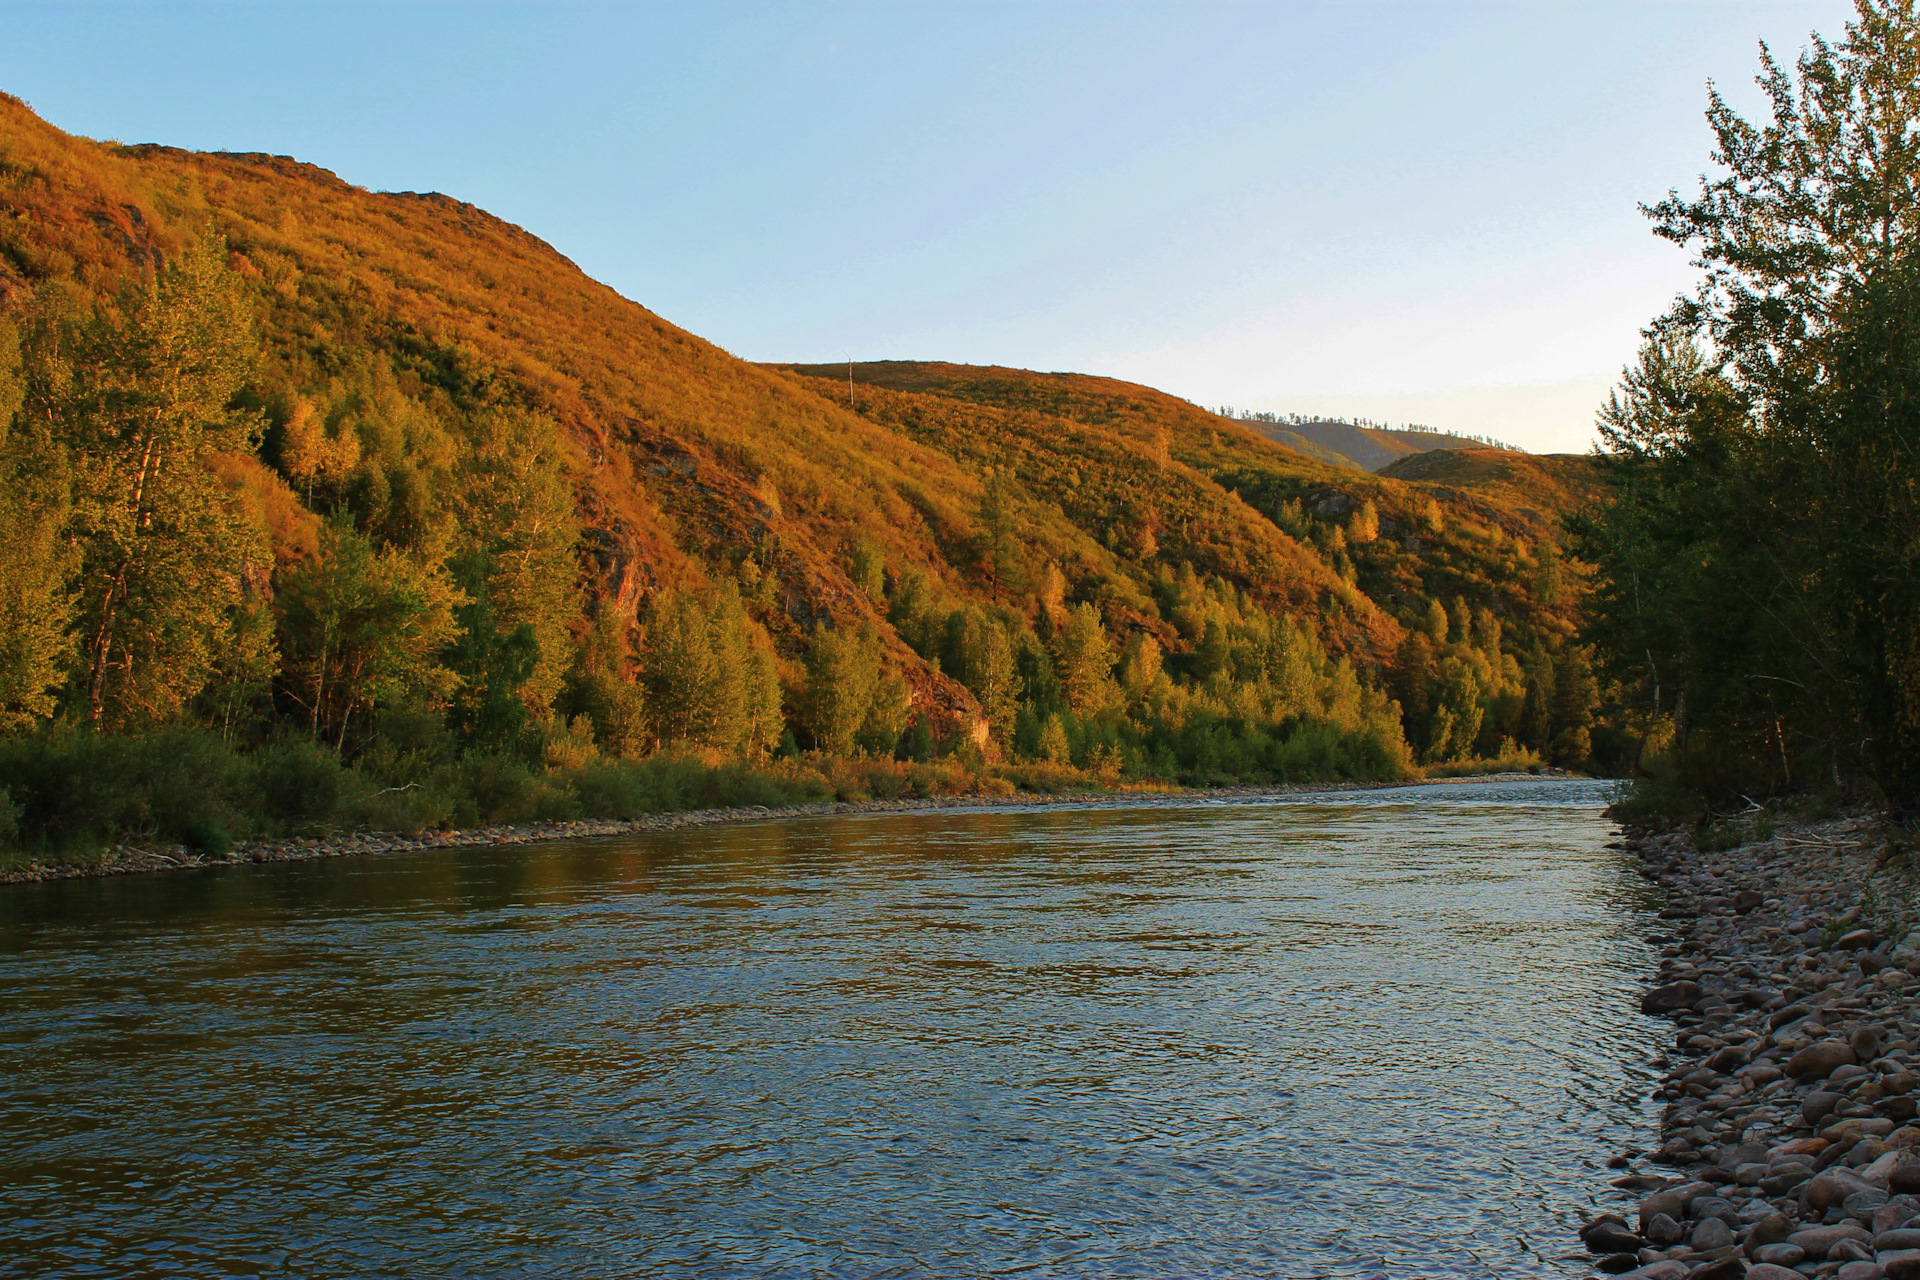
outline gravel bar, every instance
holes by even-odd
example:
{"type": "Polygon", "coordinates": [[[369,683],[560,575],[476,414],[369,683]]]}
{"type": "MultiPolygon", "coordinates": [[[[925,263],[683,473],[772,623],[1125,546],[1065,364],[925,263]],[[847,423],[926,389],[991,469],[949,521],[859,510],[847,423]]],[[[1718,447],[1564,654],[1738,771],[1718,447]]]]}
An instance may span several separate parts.
{"type": "Polygon", "coordinates": [[[1920,950],[1907,940],[1915,922],[1916,868],[1892,853],[1881,825],[1869,814],[1791,826],[1731,850],[1703,853],[1679,833],[1635,833],[1626,842],[1645,874],[1667,890],[1660,923],[1661,964],[1643,997],[1642,1011],[1676,1023],[1673,1049],[1650,1064],[1664,1073],[1653,1097],[1664,1103],[1659,1149],[1615,1157],[1622,1209],[1595,1217],[1580,1233],[1598,1273],[1656,1280],[1796,1280],[1804,1275],[1856,1280],[1920,1280],[1920,1124],[1916,1122],[1920,1029],[1914,1005],[1920,950]]]}

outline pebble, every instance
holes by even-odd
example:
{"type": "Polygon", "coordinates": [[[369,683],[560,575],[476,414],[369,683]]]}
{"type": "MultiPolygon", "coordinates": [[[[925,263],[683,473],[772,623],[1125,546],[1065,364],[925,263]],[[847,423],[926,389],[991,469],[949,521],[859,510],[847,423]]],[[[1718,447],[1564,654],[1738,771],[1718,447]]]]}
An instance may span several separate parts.
{"type": "Polygon", "coordinates": [[[1624,844],[1668,896],[1654,943],[1664,948],[1641,998],[1642,1011],[1675,1024],[1671,1048],[1652,1063],[1662,1074],[1654,1095],[1663,1105],[1658,1149],[1614,1163],[1613,1194],[1641,1195],[1581,1232],[1598,1271],[1616,1273],[1630,1251],[1641,1265],[1625,1274],[1656,1280],[1801,1280],[1808,1276],[1856,1280],[1920,1280],[1920,1046],[1920,1014],[1906,993],[1920,969],[1920,932],[1909,941],[1917,910],[1897,870],[1876,864],[1883,842],[1871,816],[1863,813],[1811,823],[1783,823],[1770,841],[1713,853],[1698,853],[1682,832],[1628,832],[1624,844]]]}

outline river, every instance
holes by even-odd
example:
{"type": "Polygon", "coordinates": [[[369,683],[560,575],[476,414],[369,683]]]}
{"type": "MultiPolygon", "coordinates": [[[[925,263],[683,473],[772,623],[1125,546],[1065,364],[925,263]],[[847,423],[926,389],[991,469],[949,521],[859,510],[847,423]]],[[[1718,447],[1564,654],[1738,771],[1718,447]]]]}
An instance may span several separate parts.
{"type": "Polygon", "coordinates": [[[1605,1158],[1654,1132],[1645,1064],[1664,1030],[1635,1007],[1657,903],[1610,838],[1597,783],[1456,784],[1259,800],[935,812],[772,821],[597,841],[444,851],[6,887],[0,901],[0,1276],[1491,1277],[1583,1275],[1574,1229],[1606,1185],[1605,1158]]]}

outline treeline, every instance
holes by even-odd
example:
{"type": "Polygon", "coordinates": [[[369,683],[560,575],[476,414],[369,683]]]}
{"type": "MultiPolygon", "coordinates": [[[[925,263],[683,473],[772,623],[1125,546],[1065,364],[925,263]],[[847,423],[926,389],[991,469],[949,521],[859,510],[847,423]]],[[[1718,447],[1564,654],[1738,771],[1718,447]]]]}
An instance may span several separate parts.
{"type": "Polygon", "coordinates": [[[1766,56],[1760,82],[1771,101],[1771,119],[1752,124],[1713,94],[1708,113],[1723,170],[1690,199],[1676,194],[1648,209],[1659,235],[1691,248],[1708,269],[1704,285],[1649,327],[1644,348],[1602,416],[1612,501],[1583,527],[1583,555],[1599,568],[1588,630],[1624,722],[1634,730],[1648,804],[1684,813],[1738,810],[1788,791],[1872,792],[1908,819],[1920,805],[1920,266],[1913,251],[1920,224],[1920,104],[1912,88],[1920,35],[1912,3],[1862,3],[1842,42],[1817,44],[1790,69],[1766,56]]]}
{"type": "Polygon", "coordinates": [[[1324,424],[1385,431],[1447,436],[1510,452],[1525,452],[1517,447],[1486,436],[1442,430],[1423,424],[1407,423],[1396,426],[1385,422],[1359,418],[1291,413],[1282,414],[1269,411],[1255,411],[1223,405],[1214,410],[1219,416],[1238,421],[1259,422],[1272,425],[1309,426],[1324,424]]]}
{"type": "MultiPolygon", "coordinates": [[[[1261,605],[1244,588],[1157,556],[1150,525],[1109,537],[1151,566],[1128,594],[1099,578],[1075,584],[1036,552],[1023,511],[1037,500],[991,468],[956,567],[891,563],[877,543],[848,544],[841,570],[869,599],[839,623],[815,617],[797,634],[775,566],[749,550],[711,550],[701,579],[654,584],[635,613],[619,610],[596,578],[561,431],[500,372],[463,356],[403,359],[377,345],[269,342],[258,329],[245,266],[211,233],[109,298],[45,281],[0,325],[0,844],[47,851],[152,835],[216,845],[235,836],[356,826],[396,829],[637,812],[674,805],[1061,786],[1408,777],[1422,767],[1476,761],[1590,763],[1596,698],[1581,647],[1533,629],[1504,627],[1487,607],[1419,598],[1407,644],[1377,667],[1331,651],[1313,620],[1261,605]],[[926,697],[928,672],[963,685],[980,715],[926,697]]],[[[1319,548],[1344,562],[1344,538],[1376,539],[1381,517],[1366,503],[1319,548]]]]}

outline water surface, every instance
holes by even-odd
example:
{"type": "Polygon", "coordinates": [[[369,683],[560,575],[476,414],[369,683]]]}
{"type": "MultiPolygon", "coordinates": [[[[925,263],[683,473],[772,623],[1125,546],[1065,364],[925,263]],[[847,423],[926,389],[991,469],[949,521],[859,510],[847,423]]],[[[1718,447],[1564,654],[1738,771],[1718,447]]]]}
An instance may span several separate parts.
{"type": "Polygon", "coordinates": [[[1621,1144],[1651,1135],[1642,1063],[1661,1030],[1634,1007],[1653,903],[1609,838],[1593,783],[1548,782],[1415,788],[1250,802],[879,815],[761,823],[614,840],[234,868],[0,889],[0,1276],[1554,1276],[1583,1274],[1571,1233],[1621,1144]]]}

